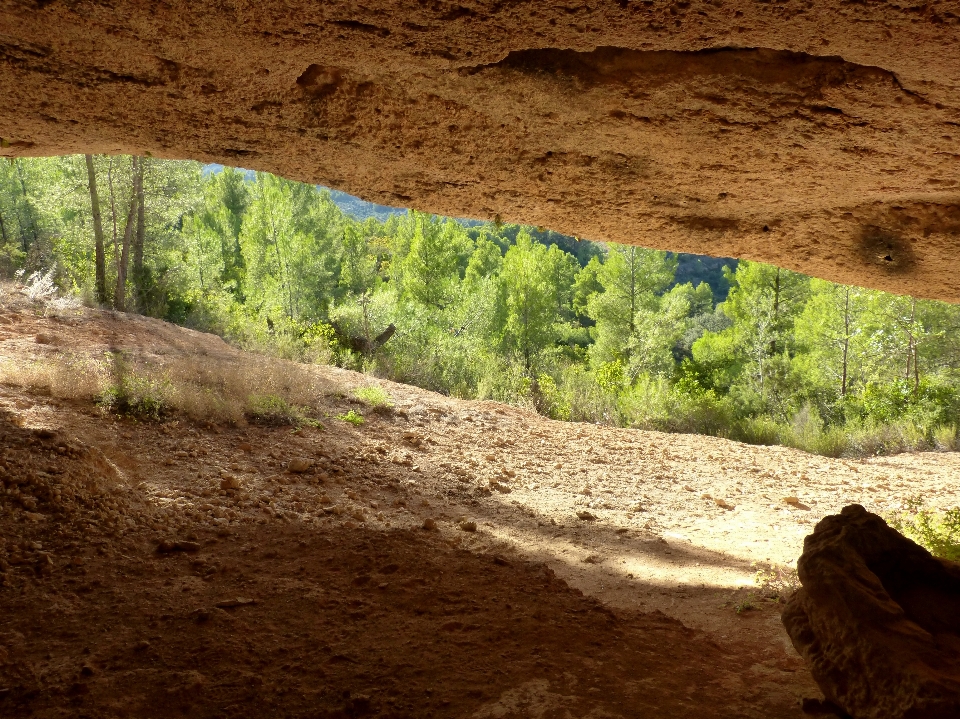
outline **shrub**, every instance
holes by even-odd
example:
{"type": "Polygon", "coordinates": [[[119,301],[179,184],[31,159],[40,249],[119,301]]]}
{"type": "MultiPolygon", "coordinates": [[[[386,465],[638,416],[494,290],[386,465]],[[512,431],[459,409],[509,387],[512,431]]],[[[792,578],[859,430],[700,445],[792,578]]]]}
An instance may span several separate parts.
{"type": "Polygon", "coordinates": [[[594,374],[581,365],[569,365],[562,370],[559,390],[565,404],[569,409],[569,421],[618,423],[619,417],[616,398],[605,391],[597,382],[594,374]]]}
{"type": "Polygon", "coordinates": [[[376,411],[383,411],[392,409],[394,405],[392,398],[383,388],[375,385],[371,385],[355,389],[353,393],[356,398],[376,411]]]}
{"type": "Polygon", "coordinates": [[[759,569],[755,574],[754,579],[764,596],[785,603],[800,586],[797,570],[789,567],[777,566],[772,566],[759,569]]]}
{"type": "Polygon", "coordinates": [[[169,409],[165,397],[169,383],[165,379],[134,371],[129,358],[124,352],[112,352],[107,355],[112,381],[102,390],[97,398],[97,403],[109,411],[117,413],[149,419],[158,419],[169,409]]]}
{"type": "Polygon", "coordinates": [[[779,440],[782,444],[813,453],[833,457],[839,457],[848,452],[851,444],[848,432],[842,427],[825,427],[816,408],[808,403],[796,413],[789,424],[780,429],[779,440]]]}
{"type": "Polygon", "coordinates": [[[746,443],[760,445],[774,445],[779,442],[781,435],[781,428],[775,421],[768,417],[763,416],[742,420],[736,427],[736,432],[733,438],[746,443]]]}
{"type": "Polygon", "coordinates": [[[569,420],[571,415],[571,406],[553,377],[547,374],[542,374],[538,377],[536,402],[538,412],[553,419],[565,421],[569,420]]]}
{"type": "Polygon", "coordinates": [[[924,431],[909,421],[901,421],[882,424],[847,425],[847,429],[851,445],[851,454],[858,456],[875,456],[895,454],[908,451],[928,448],[924,431]]]}
{"type": "Polygon", "coordinates": [[[337,419],[354,425],[355,426],[359,426],[364,423],[364,419],[362,415],[354,410],[350,410],[344,414],[337,415],[337,419]]]}
{"type": "Polygon", "coordinates": [[[318,421],[310,417],[308,408],[290,403],[280,395],[249,395],[247,414],[251,419],[271,424],[302,426],[321,426],[318,421]]]}
{"type": "Polygon", "coordinates": [[[960,561],[960,507],[940,512],[924,509],[922,497],[918,496],[909,501],[906,511],[887,517],[888,523],[903,535],[915,541],[936,556],[953,561],[960,561]]]}
{"type": "Polygon", "coordinates": [[[932,431],[932,437],[935,448],[942,451],[960,451],[960,427],[955,424],[946,424],[935,427],[932,431]]]}

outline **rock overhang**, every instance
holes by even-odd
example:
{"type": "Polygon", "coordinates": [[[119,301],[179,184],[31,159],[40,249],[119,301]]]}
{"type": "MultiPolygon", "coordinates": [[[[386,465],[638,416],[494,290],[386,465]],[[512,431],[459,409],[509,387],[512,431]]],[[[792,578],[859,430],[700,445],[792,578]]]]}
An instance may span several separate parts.
{"type": "Polygon", "coordinates": [[[762,260],[839,281],[958,302],[960,294],[960,3],[943,2],[908,8],[887,3],[795,2],[595,2],[549,5],[537,2],[308,2],[224,3],[171,1],[163,4],[15,2],[0,5],[0,135],[5,156],[82,152],[130,152],[222,162],[332,186],[371,200],[458,216],[521,221],[588,238],[762,260]]]}

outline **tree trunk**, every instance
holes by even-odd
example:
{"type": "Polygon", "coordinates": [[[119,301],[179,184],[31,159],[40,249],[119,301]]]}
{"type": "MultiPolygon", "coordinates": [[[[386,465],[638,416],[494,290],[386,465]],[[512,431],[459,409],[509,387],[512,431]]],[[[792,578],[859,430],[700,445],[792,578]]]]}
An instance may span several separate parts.
{"type": "MultiPolygon", "coordinates": [[[[130,207],[127,216],[123,232],[122,245],[119,252],[117,271],[117,281],[114,302],[115,310],[126,311],[126,283],[129,260],[129,253],[138,201],[138,196],[135,186],[132,194],[130,207]]],[[[138,158],[132,157],[134,185],[136,185],[136,179],[139,165],[138,158]]]]}
{"type": "Polygon", "coordinates": [[[129,252],[137,202],[135,194],[131,202],[125,225],[118,265],[117,281],[114,299],[114,308],[120,311],[125,311],[126,307],[125,295],[129,252]]]}
{"type": "Polygon", "coordinates": [[[845,325],[844,334],[842,366],[842,377],[841,396],[845,397],[847,392],[848,372],[848,356],[850,333],[850,288],[847,286],[845,294],[845,306],[844,323],[845,325]]]}
{"type": "Polygon", "coordinates": [[[133,245],[133,277],[135,292],[135,299],[138,310],[143,310],[145,303],[146,288],[144,286],[145,280],[143,268],[143,260],[145,236],[145,209],[144,176],[146,162],[145,158],[140,158],[137,170],[134,175],[134,185],[137,204],[137,219],[133,245]]]}
{"type": "Polygon", "coordinates": [[[914,397],[916,401],[919,397],[920,376],[919,365],[918,346],[915,341],[914,346],[914,397]]]}
{"type": "Polygon", "coordinates": [[[2,211],[0,214],[0,236],[2,236],[2,241],[5,246],[7,242],[7,237],[5,225],[3,221],[2,211]]]}
{"type": "Polygon", "coordinates": [[[101,212],[94,165],[92,154],[85,155],[94,229],[96,278],[95,295],[98,303],[103,304],[107,302],[106,289],[105,260],[104,242],[101,212]]]}
{"type": "Polygon", "coordinates": [[[920,378],[918,349],[919,341],[914,332],[914,323],[916,320],[917,299],[912,297],[911,330],[911,339],[913,355],[914,379],[914,399],[917,400],[919,396],[919,390],[920,378]]]}
{"type": "MultiPolygon", "coordinates": [[[[38,238],[35,218],[30,211],[28,194],[23,169],[23,165],[21,159],[16,159],[15,164],[28,216],[31,234],[33,235],[34,244],[38,243],[38,238]]],[[[22,243],[22,250],[26,253],[29,249],[28,239],[21,214],[21,228],[23,233],[21,237],[22,243]]]]}
{"type": "Polygon", "coordinates": [[[770,354],[774,356],[777,352],[777,338],[779,323],[779,314],[781,287],[781,271],[778,267],[776,271],[774,290],[773,317],[773,337],[770,344],[770,354]]]}
{"type": "Polygon", "coordinates": [[[915,353],[915,340],[913,331],[913,327],[916,315],[916,300],[912,299],[911,314],[907,332],[908,344],[906,355],[906,362],[904,379],[909,380],[911,376],[911,366],[915,353]]]}

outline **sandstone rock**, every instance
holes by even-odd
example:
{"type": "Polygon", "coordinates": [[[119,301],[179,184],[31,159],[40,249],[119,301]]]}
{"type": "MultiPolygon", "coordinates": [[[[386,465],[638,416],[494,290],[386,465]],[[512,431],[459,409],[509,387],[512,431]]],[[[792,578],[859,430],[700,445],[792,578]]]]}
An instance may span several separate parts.
{"type": "Polygon", "coordinates": [[[731,510],[735,509],[735,506],[731,504],[720,498],[715,498],[714,501],[717,506],[722,509],[727,510],[731,510]]]}
{"type": "Polygon", "coordinates": [[[1,154],[8,156],[110,151],[185,157],[268,170],[303,181],[332,185],[374,201],[458,216],[511,219],[576,235],[590,227],[596,238],[627,243],[641,238],[667,249],[760,259],[848,282],[957,299],[960,295],[954,239],[957,226],[956,108],[960,105],[960,53],[953,6],[823,1],[785,12],[780,3],[689,4],[584,2],[573,13],[561,3],[536,3],[536,13],[512,3],[480,3],[452,12],[444,5],[377,1],[339,5],[293,0],[239,20],[233,5],[204,0],[172,0],[162,6],[132,2],[110,5],[109,18],[72,3],[18,3],[7,9],[4,24],[11,50],[0,61],[5,82],[0,88],[1,154]],[[114,111],[117,106],[142,106],[134,123],[114,111]]]}
{"type": "Polygon", "coordinates": [[[220,484],[220,488],[223,490],[235,490],[240,489],[242,485],[237,477],[231,475],[227,475],[222,477],[220,484]]]}
{"type": "Polygon", "coordinates": [[[888,526],[882,519],[858,505],[849,505],[840,514],[823,518],[807,538],[797,567],[802,586],[790,600],[781,618],[795,647],[805,659],[826,698],[858,719],[943,719],[960,717],[960,564],[938,559],[888,526]]]}
{"type": "Polygon", "coordinates": [[[785,503],[795,508],[803,510],[808,510],[811,508],[800,501],[798,497],[792,496],[788,496],[783,499],[784,503],[785,503]]]}
{"type": "Polygon", "coordinates": [[[585,510],[583,511],[578,511],[577,516],[580,520],[587,521],[594,521],[598,518],[590,512],[585,510]]]}
{"type": "Polygon", "coordinates": [[[249,598],[238,597],[223,600],[215,604],[215,607],[222,609],[234,608],[256,604],[256,600],[249,598]]]}
{"type": "Polygon", "coordinates": [[[427,531],[432,531],[436,530],[437,526],[436,521],[431,518],[427,518],[423,521],[422,528],[427,531]]]}
{"type": "Polygon", "coordinates": [[[476,522],[464,520],[460,522],[458,526],[462,531],[469,532],[477,532],[477,526],[476,522]]]}
{"type": "Polygon", "coordinates": [[[157,548],[157,553],[190,552],[196,552],[200,550],[200,544],[194,541],[169,540],[165,540],[160,542],[157,548]]]}
{"type": "Polygon", "coordinates": [[[314,459],[304,458],[296,458],[289,461],[287,468],[290,473],[302,473],[306,472],[314,466],[314,459]]]}

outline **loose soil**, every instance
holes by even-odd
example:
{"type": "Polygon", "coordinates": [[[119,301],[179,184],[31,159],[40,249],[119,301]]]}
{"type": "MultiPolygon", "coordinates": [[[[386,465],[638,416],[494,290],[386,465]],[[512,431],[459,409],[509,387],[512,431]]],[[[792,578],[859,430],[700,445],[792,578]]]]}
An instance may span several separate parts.
{"type": "MultiPolygon", "coordinates": [[[[0,713],[12,717],[757,717],[801,717],[801,699],[821,696],[779,623],[779,601],[755,581],[756,571],[792,565],[815,521],[853,501],[884,514],[920,494],[935,508],[959,505],[957,454],[917,454],[860,461],[832,460],[789,449],[750,446],[713,438],[554,422],[513,406],[459,400],[333,368],[317,365],[323,426],[219,426],[170,415],[155,422],[111,415],[89,402],[44,395],[11,385],[0,386],[0,713]],[[352,397],[352,390],[372,383],[388,391],[395,407],[377,412],[352,397]],[[360,427],[335,419],[351,408],[366,416],[360,427]]],[[[39,363],[58,357],[97,356],[110,349],[157,357],[201,355],[206,363],[235,362],[241,354],[217,338],[144,318],[90,310],[53,318],[8,295],[0,309],[0,362],[39,363]]]]}

